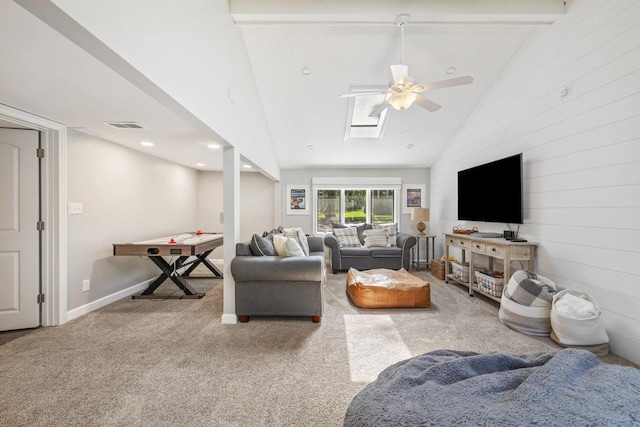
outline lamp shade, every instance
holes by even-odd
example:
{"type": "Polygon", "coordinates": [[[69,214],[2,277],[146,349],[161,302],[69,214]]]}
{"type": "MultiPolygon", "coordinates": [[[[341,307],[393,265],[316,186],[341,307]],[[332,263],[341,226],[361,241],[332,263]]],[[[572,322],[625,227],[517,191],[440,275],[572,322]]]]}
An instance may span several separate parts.
{"type": "Polygon", "coordinates": [[[429,221],[429,209],[427,208],[413,208],[411,211],[411,221],[429,221]]]}
{"type": "Polygon", "coordinates": [[[403,93],[395,94],[390,97],[387,101],[394,109],[398,110],[402,110],[407,108],[411,106],[416,99],[418,94],[411,92],[405,92],[403,93]]]}
{"type": "Polygon", "coordinates": [[[421,221],[429,221],[429,208],[413,208],[411,211],[411,221],[418,221],[418,224],[416,226],[419,235],[425,235],[424,230],[426,229],[426,225],[421,221]]]}

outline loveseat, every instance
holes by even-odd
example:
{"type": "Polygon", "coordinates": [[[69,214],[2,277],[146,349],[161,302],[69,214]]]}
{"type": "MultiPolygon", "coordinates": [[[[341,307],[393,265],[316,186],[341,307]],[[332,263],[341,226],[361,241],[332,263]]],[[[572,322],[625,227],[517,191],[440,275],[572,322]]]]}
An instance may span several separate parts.
{"type": "Polygon", "coordinates": [[[279,256],[271,251],[273,246],[269,247],[268,240],[255,234],[250,242],[236,243],[236,257],[232,260],[231,269],[235,282],[236,313],[240,322],[248,322],[251,316],[311,316],[313,323],[319,323],[323,312],[324,298],[325,264],[323,242],[322,237],[307,237],[309,256],[279,256]]]}
{"type": "Polygon", "coordinates": [[[356,246],[341,246],[339,239],[334,233],[337,228],[345,228],[344,224],[334,224],[333,232],[329,233],[324,236],[324,244],[330,249],[331,268],[334,275],[339,271],[345,271],[352,267],[358,270],[365,270],[377,268],[385,268],[394,270],[398,270],[402,268],[409,271],[411,262],[410,255],[411,248],[417,244],[417,237],[406,233],[398,232],[395,238],[395,246],[389,246],[369,247],[365,246],[365,231],[374,228],[368,224],[363,224],[356,226],[350,226],[356,229],[357,233],[357,237],[360,245],[356,246]]]}

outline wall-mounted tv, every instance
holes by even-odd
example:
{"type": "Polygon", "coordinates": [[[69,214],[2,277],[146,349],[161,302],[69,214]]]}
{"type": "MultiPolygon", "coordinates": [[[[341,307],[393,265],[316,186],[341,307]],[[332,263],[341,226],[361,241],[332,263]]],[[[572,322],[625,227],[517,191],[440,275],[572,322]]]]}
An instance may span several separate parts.
{"type": "Polygon", "coordinates": [[[523,220],[523,174],[522,153],[518,154],[458,172],[458,219],[476,221],[522,224],[523,220]]]}

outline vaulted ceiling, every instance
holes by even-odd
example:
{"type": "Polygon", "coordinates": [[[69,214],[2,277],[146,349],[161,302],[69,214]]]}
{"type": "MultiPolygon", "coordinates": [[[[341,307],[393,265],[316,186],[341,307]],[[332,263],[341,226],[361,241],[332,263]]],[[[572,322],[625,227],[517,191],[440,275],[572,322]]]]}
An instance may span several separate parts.
{"type": "MultiPolygon", "coordinates": [[[[284,0],[278,1],[230,0],[227,14],[240,29],[257,88],[255,100],[263,110],[280,168],[318,167],[427,167],[433,162],[498,79],[505,68],[540,25],[549,25],[564,9],[563,2],[555,0],[433,1],[392,1],[284,0]],[[354,87],[386,87],[391,79],[390,65],[401,63],[401,32],[394,22],[397,14],[410,14],[404,37],[404,61],[410,73],[420,84],[469,74],[474,78],[473,84],[429,92],[429,98],[444,106],[433,114],[415,106],[403,111],[391,111],[383,138],[378,140],[345,141],[348,101],[338,96],[354,87]]],[[[192,167],[211,170],[222,170],[221,152],[207,148],[210,143],[225,143],[215,132],[181,114],[122,74],[106,65],[48,25],[46,14],[37,18],[12,0],[0,0],[0,103],[39,115],[111,141],[192,167]],[[139,122],[145,129],[115,130],[102,122],[127,120],[139,122]],[[140,145],[141,140],[153,140],[156,144],[151,150],[140,145]],[[202,161],[206,158],[206,166],[194,166],[202,161]]]]}

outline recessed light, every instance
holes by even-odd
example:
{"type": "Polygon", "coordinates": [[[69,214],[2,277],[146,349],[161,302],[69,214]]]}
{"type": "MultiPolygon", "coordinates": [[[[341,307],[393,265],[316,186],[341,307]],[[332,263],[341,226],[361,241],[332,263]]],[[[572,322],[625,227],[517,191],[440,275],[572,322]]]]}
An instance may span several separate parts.
{"type": "Polygon", "coordinates": [[[415,146],[412,144],[408,144],[407,147],[409,149],[411,149],[415,146]]]}
{"type": "Polygon", "coordinates": [[[251,168],[252,168],[252,166],[247,164],[244,164],[243,167],[248,169],[251,168]]]}
{"type": "Polygon", "coordinates": [[[306,147],[310,150],[313,150],[314,148],[314,146],[313,145],[309,145],[306,147]]]}
{"type": "Polygon", "coordinates": [[[200,167],[204,167],[206,165],[203,163],[196,163],[196,166],[200,167]]]}
{"type": "Polygon", "coordinates": [[[154,146],[154,143],[149,141],[143,141],[139,143],[144,146],[150,147],[154,146]]]}
{"type": "Polygon", "coordinates": [[[211,143],[213,144],[208,144],[208,148],[215,149],[221,148],[220,147],[220,145],[215,143],[211,143]]]}
{"type": "Polygon", "coordinates": [[[301,73],[306,76],[310,75],[311,74],[311,70],[307,67],[306,66],[302,68],[301,73]]]}
{"type": "Polygon", "coordinates": [[[449,75],[453,74],[456,70],[456,68],[457,67],[453,66],[446,69],[445,73],[448,75],[449,75]]]}

